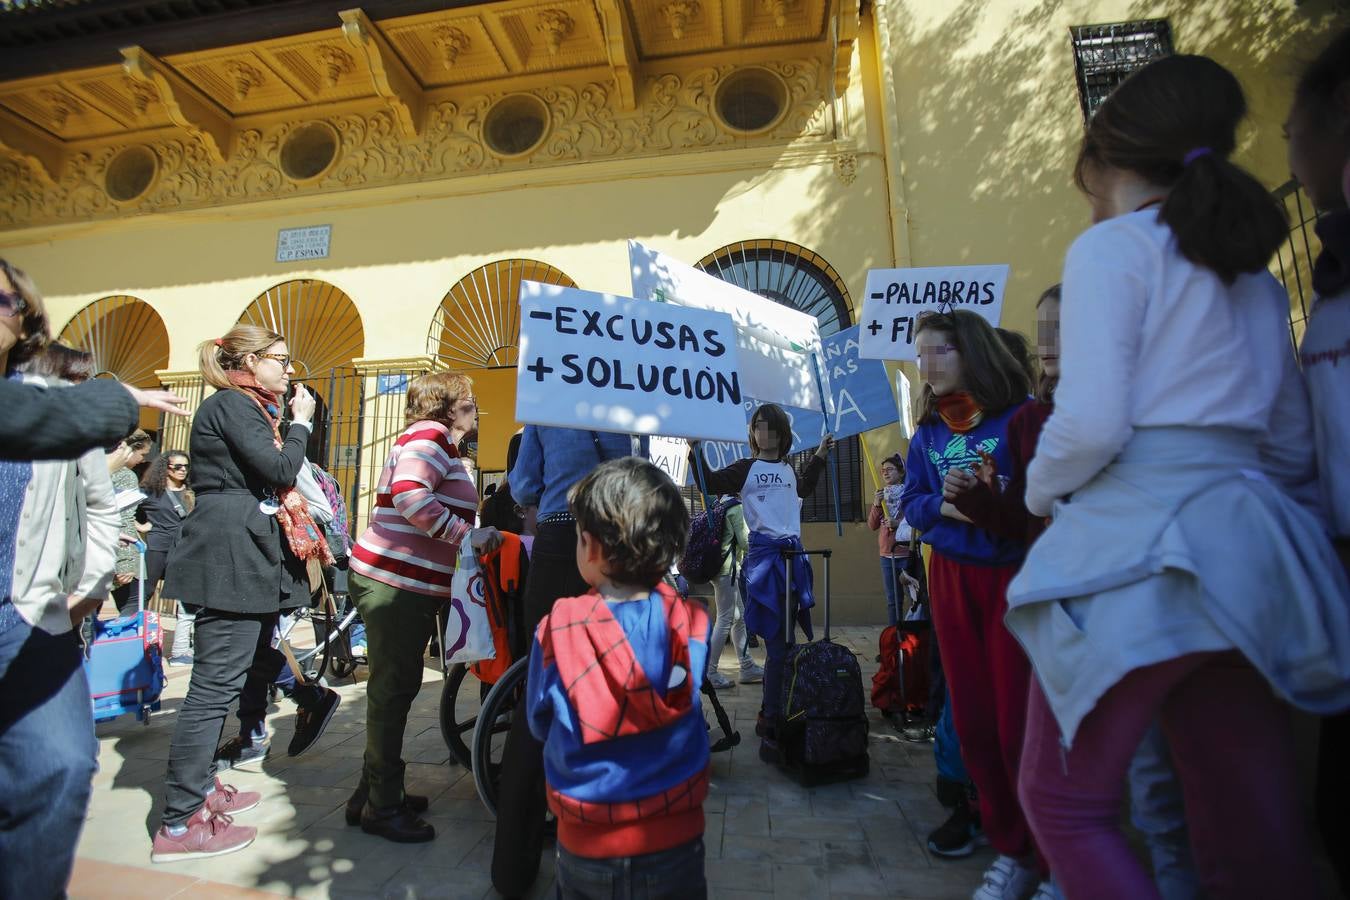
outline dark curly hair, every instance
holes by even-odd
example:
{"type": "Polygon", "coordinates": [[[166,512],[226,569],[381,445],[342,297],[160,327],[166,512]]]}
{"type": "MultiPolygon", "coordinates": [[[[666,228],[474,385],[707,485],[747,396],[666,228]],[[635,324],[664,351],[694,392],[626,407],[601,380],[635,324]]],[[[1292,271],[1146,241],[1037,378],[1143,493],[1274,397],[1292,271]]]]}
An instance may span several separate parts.
{"type": "Polygon", "coordinates": [[[618,584],[652,587],[658,584],[684,549],[690,522],[688,511],[678,489],[664,472],[646,460],[636,457],[624,457],[602,463],[569,491],[569,506],[579,529],[592,535],[604,550],[607,576],[618,584]]]}
{"type": "MultiPolygon", "coordinates": [[[[140,485],[143,491],[151,496],[160,496],[168,489],[167,469],[171,460],[177,458],[190,462],[190,458],[187,452],[179,450],[169,450],[156,457],[148,466],[140,481],[140,485]]],[[[188,501],[187,508],[192,509],[192,491],[185,491],[188,501]]]]}

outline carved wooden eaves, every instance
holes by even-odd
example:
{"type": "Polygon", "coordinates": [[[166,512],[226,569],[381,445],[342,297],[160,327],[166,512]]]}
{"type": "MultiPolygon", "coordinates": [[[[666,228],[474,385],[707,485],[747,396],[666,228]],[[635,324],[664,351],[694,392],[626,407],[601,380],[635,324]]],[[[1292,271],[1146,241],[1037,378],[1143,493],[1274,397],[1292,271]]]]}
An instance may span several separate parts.
{"type": "Polygon", "coordinates": [[[385,37],[375,26],[363,10],[355,8],[339,12],[343,33],[350,44],[362,54],[371,76],[373,89],[392,112],[402,137],[413,138],[418,135],[425,103],[421,86],[385,37]]]}
{"type": "Polygon", "coordinates": [[[27,164],[46,186],[54,187],[63,175],[66,156],[62,143],[0,106],[0,150],[7,151],[27,164]]]}
{"type": "Polygon", "coordinates": [[[154,90],[173,124],[200,140],[213,163],[223,164],[232,150],[233,130],[229,116],[207,96],[154,56],[138,46],[121,49],[124,70],[134,81],[148,85],[154,90]]]}
{"type": "Polygon", "coordinates": [[[854,48],[860,29],[860,15],[859,0],[836,0],[837,5],[835,13],[835,33],[833,37],[835,65],[835,92],[842,95],[847,91],[854,48]]]}
{"type": "Polygon", "coordinates": [[[604,28],[604,38],[608,60],[611,69],[622,108],[631,110],[636,108],[636,87],[638,78],[639,58],[633,27],[625,4],[619,0],[595,0],[604,28]]]}

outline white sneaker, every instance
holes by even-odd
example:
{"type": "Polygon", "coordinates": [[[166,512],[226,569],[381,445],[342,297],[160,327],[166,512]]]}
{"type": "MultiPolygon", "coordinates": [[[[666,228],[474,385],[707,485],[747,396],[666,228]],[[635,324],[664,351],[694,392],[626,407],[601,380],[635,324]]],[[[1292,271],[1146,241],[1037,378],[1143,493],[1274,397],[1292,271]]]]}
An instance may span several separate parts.
{"type": "Polygon", "coordinates": [[[1011,857],[1000,855],[985,873],[983,884],[973,893],[972,900],[1027,900],[1029,894],[1035,889],[1040,880],[1039,873],[1033,868],[1021,866],[1011,857]]]}
{"type": "Polygon", "coordinates": [[[1065,900],[1065,897],[1053,880],[1049,879],[1041,882],[1036,891],[1028,900],[1065,900]]]}
{"type": "Polygon", "coordinates": [[[739,682],[742,684],[749,684],[762,683],[764,678],[764,668],[755,663],[751,662],[748,666],[743,666],[740,671],[739,682]]]}
{"type": "Polygon", "coordinates": [[[735,681],[715,670],[709,672],[707,678],[712,687],[717,690],[727,690],[735,687],[735,681]]]}

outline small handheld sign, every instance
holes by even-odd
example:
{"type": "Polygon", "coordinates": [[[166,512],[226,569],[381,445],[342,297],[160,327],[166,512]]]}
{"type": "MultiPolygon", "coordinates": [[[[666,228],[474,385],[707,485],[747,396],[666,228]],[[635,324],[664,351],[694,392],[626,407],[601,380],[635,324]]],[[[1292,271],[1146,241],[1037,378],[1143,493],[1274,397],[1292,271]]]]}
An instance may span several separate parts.
{"type": "Polygon", "coordinates": [[[949,309],[967,309],[980,315],[992,325],[999,324],[1009,270],[1009,265],[995,265],[871,270],[868,274],[861,320],[860,354],[863,358],[913,361],[918,357],[914,342],[916,321],[923,313],[945,311],[949,309]]]}
{"type": "Polygon", "coordinates": [[[720,440],[741,439],[745,430],[734,324],[726,314],[524,281],[520,289],[521,317],[516,416],[519,422],[625,433],[720,440]]]}

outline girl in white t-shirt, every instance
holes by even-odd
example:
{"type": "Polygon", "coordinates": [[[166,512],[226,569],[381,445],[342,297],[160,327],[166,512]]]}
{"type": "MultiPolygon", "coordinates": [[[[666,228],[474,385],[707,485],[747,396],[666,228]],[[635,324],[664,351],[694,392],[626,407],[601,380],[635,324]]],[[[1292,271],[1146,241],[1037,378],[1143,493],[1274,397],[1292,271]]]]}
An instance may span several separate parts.
{"type": "MultiPolygon", "coordinates": [[[[749,442],[752,455],[719,470],[707,472],[703,489],[710,494],[738,494],[749,532],[749,546],[741,576],[746,586],[745,620],[749,629],[763,639],[766,651],[761,718],[755,729],[762,738],[761,758],[771,762],[778,761],[778,744],[772,725],[780,710],[786,641],[784,600],[785,592],[782,550],[801,550],[801,499],[812,494],[834,441],[832,435],[825,436],[800,476],[785,459],[792,445],[791,421],[781,407],[766,403],[755,410],[749,426],[749,442]]],[[[811,635],[808,609],[814,604],[811,566],[805,556],[795,556],[792,568],[792,587],[803,631],[811,635]]],[[[693,471],[699,449],[696,443],[689,447],[693,471]]]]}
{"type": "Polygon", "coordinates": [[[1054,517],[1009,588],[1006,623],[1027,651],[1036,675],[1029,698],[1018,789],[1038,844],[1067,897],[1158,898],[1159,891],[1118,828],[1127,767],[1146,728],[1160,719],[1180,779],[1198,871],[1206,897],[1315,897],[1322,892],[1298,798],[1286,700],[1316,712],[1350,706],[1350,613],[1345,582],[1316,511],[1298,505],[1315,473],[1310,412],[1288,335],[1288,298],[1265,268],[1288,226],[1263,186],[1230,161],[1246,102],[1233,74],[1206,57],[1177,55],[1156,61],[1126,79],[1099,108],[1086,132],[1075,173],[1097,222],[1074,242],[1066,257],[1062,291],[1060,384],[1027,474],[1026,507],[1034,515],[1054,517]]]}

